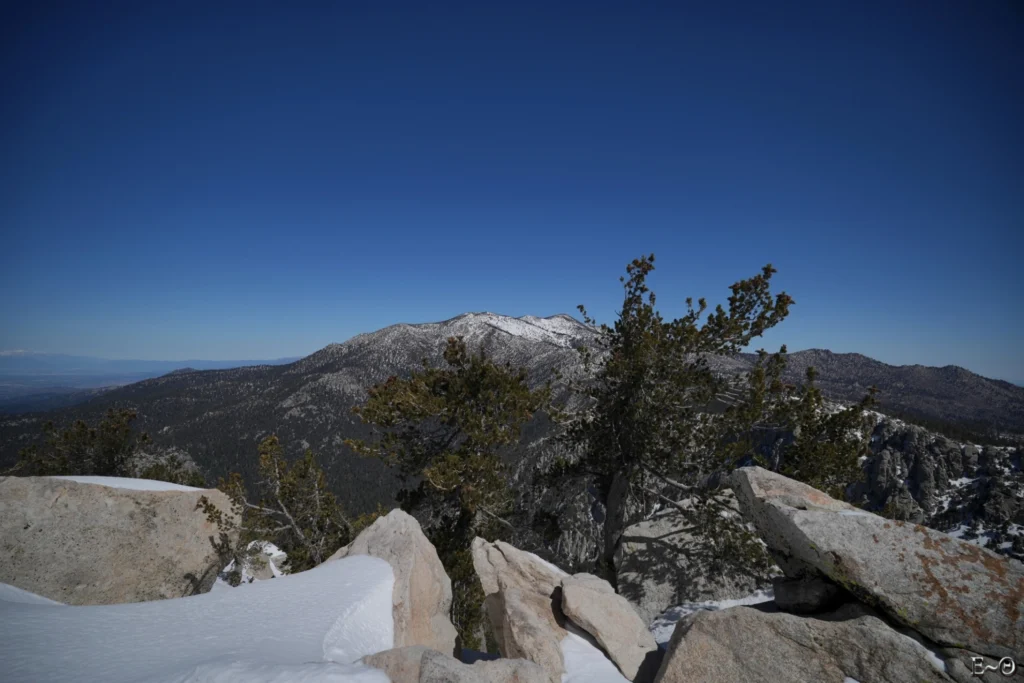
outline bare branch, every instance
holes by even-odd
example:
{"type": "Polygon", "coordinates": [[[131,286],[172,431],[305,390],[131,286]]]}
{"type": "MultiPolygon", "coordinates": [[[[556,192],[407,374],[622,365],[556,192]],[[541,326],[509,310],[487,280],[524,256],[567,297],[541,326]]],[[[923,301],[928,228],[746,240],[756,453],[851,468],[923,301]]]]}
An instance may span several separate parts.
{"type": "Polygon", "coordinates": [[[508,521],[492,512],[481,506],[477,508],[487,516],[503,524],[509,528],[515,530],[515,527],[508,521]]]}
{"type": "Polygon", "coordinates": [[[680,503],[671,499],[659,492],[655,490],[643,487],[643,490],[654,495],[662,501],[677,509],[684,514],[689,513],[689,509],[685,507],[680,503]]]}

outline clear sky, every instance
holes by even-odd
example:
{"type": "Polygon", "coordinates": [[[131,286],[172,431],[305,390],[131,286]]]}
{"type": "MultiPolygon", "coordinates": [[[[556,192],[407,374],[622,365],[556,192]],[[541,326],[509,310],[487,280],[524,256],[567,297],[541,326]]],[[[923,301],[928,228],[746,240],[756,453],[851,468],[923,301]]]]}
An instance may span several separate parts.
{"type": "Polygon", "coordinates": [[[658,268],[651,280],[667,313],[677,314],[686,295],[724,299],[728,285],[773,262],[778,284],[797,300],[789,318],[764,344],[855,351],[895,364],[960,365],[989,376],[1024,381],[1024,3],[1017,1],[808,2],[643,3],[67,2],[4,3],[0,22],[0,348],[170,360],[294,356],[397,322],[434,321],[470,311],[550,315],[585,305],[608,322],[621,300],[618,279],[629,259],[654,251],[658,268]]]}

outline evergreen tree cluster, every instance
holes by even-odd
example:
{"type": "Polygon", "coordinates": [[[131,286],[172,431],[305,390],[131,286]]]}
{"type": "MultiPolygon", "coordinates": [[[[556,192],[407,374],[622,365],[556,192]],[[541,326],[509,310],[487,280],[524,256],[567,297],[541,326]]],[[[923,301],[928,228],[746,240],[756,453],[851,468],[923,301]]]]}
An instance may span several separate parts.
{"type": "Polygon", "coordinates": [[[147,434],[137,432],[133,425],[138,416],[134,409],[111,409],[94,427],[82,420],[77,420],[64,429],[59,428],[50,420],[43,425],[43,445],[33,445],[20,450],[18,462],[5,473],[23,476],[69,476],[84,475],[143,478],[199,487],[206,486],[205,479],[196,467],[172,452],[165,457],[151,457],[145,450],[153,444],[147,434]]]}

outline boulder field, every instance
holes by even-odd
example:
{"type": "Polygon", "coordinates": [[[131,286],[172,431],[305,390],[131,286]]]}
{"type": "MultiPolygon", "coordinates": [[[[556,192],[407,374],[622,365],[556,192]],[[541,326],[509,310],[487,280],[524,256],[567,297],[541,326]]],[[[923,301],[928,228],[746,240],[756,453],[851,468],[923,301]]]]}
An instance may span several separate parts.
{"type": "MultiPolygon", "coordinates": [[[[774,580],[774,600],[754,605],[691,612],[677,623],[666,648],[659,648],[639,608],[600,577],[585,573],[569,574],[533,554],[501,541],[473,540],[472,561],[484,593],[487,628],[500,654],[456,652],[456,631],[450,619],[453,589],[435,550],[414,518],[399,509],[382,516],[327,562],[365,554],[386,561],[395,573],[390,605],[394,629],[393,648],[362,657],[362,664],[384,671],[393,683],[614,683],[703,683],[767,681],[774,683],[864,683],[1024,681],[1024,564],[972,544],[915,524],[893,521],[864,511],[803,484],[755,466],[734,471],[729,482],[740,513],[766,545],[783,574],[774,580]]],[[[202,590],[216,575],[218,530],[195,506],[201,495],[229,510],[216,490],[131,490],[57,479],[10,477],[0,480],[1,581],[69,604],[105,604],[177,597],[202,590]]],[[[639,577],[645,568],[631,565],[639,577]]]]}

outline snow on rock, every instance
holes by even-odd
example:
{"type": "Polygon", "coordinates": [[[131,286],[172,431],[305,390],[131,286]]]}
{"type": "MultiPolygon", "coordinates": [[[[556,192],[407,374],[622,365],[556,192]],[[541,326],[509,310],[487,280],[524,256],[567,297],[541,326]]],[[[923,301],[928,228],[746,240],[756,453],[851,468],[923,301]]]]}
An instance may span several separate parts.
{"type": "Polygon", "coordinates": [[[564,672],[561,679],[562,683],[626,683],[627,680],[612,661],[605,655],[590,636],[570,623],[565,626],[568,633],[562,640],[560,644],[563,660],[564,672]]]}
{"type": "Polygon", "coordinates": [[[216,580],[210,590],[219,590],[247,585],[259,580],[263,580],[283,576],[287,573],[286,569],[288,557],[285,552],[269,541],[251,541],[247,547],[251,550],[255,548],[260,548],[263,562],[261,567],[252,562],[245,562],[239,573],[239,581],[238,586],[233,586],[228,579],[231,573],[235,571],[236,561],[232,560],[219,572],[216,580]]]}
{"type": "Polygon", "coordinates": [[[383,683],[388,679],[353,664],[363,656],[393,647],[392,593],[395,577],[388,562],[370,556],[353,556],[272,581],[257,582],[245,590],[216,592],[184,598],[116,605],[55,607],[41,604],[0,602],[0,658],[7,683],[38,683],[68,681],[98,681],[118,683],[205,681],[223,683],[239,681],[352,681],[360,683],[383,683]]]}
{"type": "Polygon", "coordinates": [[[689,602],[670,608],[652,622],[649,628],[659,646],[666,645],[670,640],[676,625],[683,617],[700,610],[716,611],[732,607],[757,604],[771,601],[775,598],[772,589],[756,591],[742,598],[717,601],[689,602]]]}
{"type": "Polygon", "coordinates": [[[93,484],[122,489],[154,491],[198,491],[203,489],[161,481],[144,479],[100,476],[55,476],[49,478],[71,481],[79,483],[93,484]]]}

